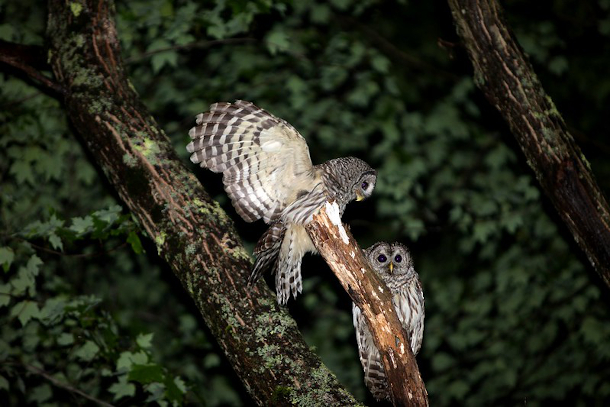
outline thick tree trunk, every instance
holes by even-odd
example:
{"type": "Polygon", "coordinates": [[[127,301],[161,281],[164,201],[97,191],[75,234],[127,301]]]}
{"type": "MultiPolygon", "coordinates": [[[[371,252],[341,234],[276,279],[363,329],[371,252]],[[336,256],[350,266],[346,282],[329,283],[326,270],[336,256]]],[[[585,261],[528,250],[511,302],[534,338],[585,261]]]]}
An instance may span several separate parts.
{"type": "Polygon", "coordinates": [[[367,322],[377,348],[381,354],[392,397],[392,401],[395,406],[428,406],[427,392],[415,359],[410,347],[410,342],[407,332],[403,329],[393,305],[390,291],[380,277],[373,271],[360,248],[349,231],[342,224],[339,217],[339,207],[335,204],[327,204],[306,228],[315,245],[354,302],[361,310],[367,322]],[[328,217],[332,212],[334,216],[328,217]]]}
{"type": "Polygon", "coordinates": [[[197,306],[210,329],[254,400],[261,405],[358,405],[357,401],[344,389],[303,340],[293,319],[276,304],[275,297],[262,281],[252,291],[246,290],[246,278],[251,266],[250,256],[244,249],[230,219],[208,195],[190,171],[181,164],[164,133],[143,105],[125,75],[113,15],[113,3],[102,0],[73,2],[51,0],[49,5],[48,36],[50,61],[58,83],[65,92],[64,101],[68,115],[93,156],[143,230],[156,245],[159,255],[167,261],[197,306]]]}
{"type": "Polygon", "coordinates": [[[610,211],[607,202],[597,184],[586,159],[568,131],[564,122],[549,96],[544,91],[533,69],[504,20],[501,8],[496,0],[449,0],[457,31],[467,49],[475,71],[475,82],[506,120],[543,189],[568,227],[575,240],[606,284],[610,287],[610,211]]]}

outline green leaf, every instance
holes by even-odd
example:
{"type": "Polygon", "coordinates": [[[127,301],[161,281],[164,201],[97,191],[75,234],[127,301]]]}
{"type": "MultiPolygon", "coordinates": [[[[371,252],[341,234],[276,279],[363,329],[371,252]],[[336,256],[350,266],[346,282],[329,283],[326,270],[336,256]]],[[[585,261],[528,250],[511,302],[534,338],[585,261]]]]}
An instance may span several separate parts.
{"type": "Polygon", "coordinates": [[[124,371],[130,370],[134,364],[138,364],[142,365],[147,364],[149,359],[146,353],[142,352],[134,353],[126,351],[121,353],[117,362],[116,370],[119,372],[124,371]]]}
{"type": "Polygon", "coordinates": [[[31,256],[27,263],[26,267],[29,273],[33,276],[37,276],[39,272],[39,268],[43,263],[41,259],[38,256],[35,255],[31,256]]]}
{"type": "Polygon", "coordinates": [[[204,357],[204,367],[207,369],[214,367],[219,366],[221,361],[219,356],[214,353],[210,353],[204,357]]]}
{"type": "Polygon", "coordinates": [[[45,325],[49,325],[58,323],[63,317],[65,313],[66,303],[66,299],[59,297],[48,299],[43,307],[40,312],[40,319],[45,325]]]}
{"type": "Polygon", "coordinates": [[[163,67],[167,66],[172,67],[176,67],[178,60],[178,56],[177,52],[168,50],[154,54],[151,58],[151,62],[154,73],[158,73],[163,67]]]}
{"type": "Polygon", "coordinates": [[[100,349],[96,343],[91,340],[87,340],[84,345],[79,348],[74,354],[75,357],[84,361],[90,361],[94,359],[100,349]]]}
{"type": "Polygon", "coordinates": [[[25,267],[20,267],[16,276],[11,280],[11,284],[14,288],[13,292],[12,294],[17,296],[23,294],[27,290],[29,291],[29,295],[32,297],[36,295],[35,277],[39,274],[39,266],[44,263],[36,255],[32,255],[25,267]]]}
{"type": "Polygon", "coordinates": [[[151,402],[164,399],[165,392],[166,388],[164,384],[158,382],[154,382],[144,386],[146,391],[151,395],[146,399],[146,403],[151,403],[151,402]]]}
{"type": "Polygon", "coordinates": [[[31,185],[35,185],[35,178],[31,166],[28,162],[24,161],[15,161],[11,166],[9,173],[15,176],[15,178],[18,184],[23,184],[26,182],[31,185]]]}
{"type": "Polygon", "coordinates": [[[267,48],[271,54],[271,55],[275,55],[280,52],[288,50],[290,47],[290,43],[288,35],[284,32],[276,30],[271,32],[266,36],[265,41],[267,48]]]}
{"type": "Polygon", "coordinates": [[[165,382],[167,398],[172,401],[179,402],[181,401],[183,397],[186,392],[186,387],[183,380],[179,377],[175,377],[173,380],[167,375],[165,382]]]}
{"type": "Polygon", "coordinates": [[[11,299],[11,291],[12,289],[10,284],[0,284],[0,308],[9,304],[11,299]]]}
{"type": "Polygon", "coordinates": [[[52,247],[56,250],[63,251],[63,243],[62,241],[57,234],[53,233],[52,232],[49,236],[49,243],[50,241],[52,247]]]}
{"type": "Polygon", "coordinates": [[[136,389],[135,385],[127,382],[127,375],[123,375],[119,377],[119,381],[116,383],[110,386],[109,390],[114,396],[115,401],[121,398],[126,397],[130,397],[135,395],[136,389]]]}
{"type": "Polygon", "coordinates": [[[135,231],[130,231],[130,232],[127,238],[127,242],[131,245],[132,250],[137,254],[141,254],[144,250],[140,239],[138,235],[135,231]]]}
{"type": "Polygon", "coordinates": [[[29,402],[33,402],[37,405],[39,405],[50,399],[53,394],[50,384],[45,383],[32,389],[28,391],[28,396],[27,398],[29,402]]]}
{"type": "Polygon", "coordinates": [[[104,209],[94,212],[92,215],[94,218],[106,223],[111,224],[115,222],[120,216],[122,210],[121,206],[117,205],[113,205],[106,209],[104,209]]]}
{"type": "Polygon", "coordinates": [[[9,247],[0,247],[0,264],[3,268],[6,273],[9,270],[10,266],[13,261],[14,257],[14,253],[12,249],[9,247]]]}
{"type": "Polygon", "coordinates": [[[153,68],[153,73],[158,73],[163,67],[167,65],[173,67],[175,67],[177,64],[178,55],[176,51],[171,49],[172,44],[171,44],[166,40],[162,38],[156,38],[150,45],[147,49],[148,52],[157,52],[152,55],[151,59],[151,63],[153,68]]]}
{"type": "Polygon", "coordinates": [[[89,216],[82,218],[78,217],[72,218],[72,225],[68,228],[81,236],[90,231],[93,227],[93,219],[89,216]]]}
{"type": "Polygon", "coordinates": [[[136,342],[140,348],[147,349],[151,348],[152,344],[152,340],[154,335],[153,333],[150,333],[146,334],[139,334],[137,338],[136,337],[136,342]]]}
{"type": "Polygon", "coordinates": [[[0,390],[4,390],[8,391],[10,388],[9,383],[7,379],[1,375],[0,376],[0,390]]]}
{"type": "Polygon", "coordinates": [[[18,303],[11,309],[10,316],[13,317],[17,317],[21,323],[22,326],[24,326],[33,318],[37,318],[39,315],[39,308],[37,303],[33,301],[26,300],[18,303]]]}
{"type": "Polygon", "coordinates": [[[128,378],[130,381],[134,381],[138,382],[142,384],[148,384],[154,382],[163,382],[163,371],[160,365],[154,364],[148,364],[146,365],[134,365],[129,372],[128,378]]]}
{"type": "Polygon", "coordinates": [[[71,333],[61,333],[57,339],[57,344],[61,346],[66,346],[70,345],[74,343],[74,335],[71,333]]]}

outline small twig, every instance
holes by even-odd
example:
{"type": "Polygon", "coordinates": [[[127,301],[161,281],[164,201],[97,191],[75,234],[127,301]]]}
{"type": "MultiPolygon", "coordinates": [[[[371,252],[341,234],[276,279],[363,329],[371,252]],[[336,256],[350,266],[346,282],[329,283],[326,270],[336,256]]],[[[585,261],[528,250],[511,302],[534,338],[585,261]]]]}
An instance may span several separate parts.
{"type": "Polygon", "coordinates": [[[125,59],[125,64],[131,64],[148,58],[156,54],[169,51],[180,50],[186,50],[195,48],[206,49],[218,45],[235,44],[250,43],[258,41],[257,39],[249,37],[242,38],[231,38],[219,40],[201,41],[191,43],[182,45],[177,45],[161,48],[143,53],[139,55],[125,59]]]}
{"type": "Polygon", "coordinates": [[[66,92],[64,88],[40,72],[36,67],[48,67],[46,62],[42,57],[44,48],[37,46],[33,46],[18,44],[0,40],[0,62],[10,66],[22,72],[32,79],[40,83],[44,88],[53,92],[59,95],[64,95],[66,92]]]}
{"type": "Polygon", "coordinates": [[[413,56],[406,52],[398,48],[390,41],[373,29],[353,18],[349,17],[340,17],[351,25],[356,27],[365,33],[367,37],[388,55],[393,58],[424,71],[436,73],[453,81],[458,81],[460,77],[451,72],[446,71],[418,58],[413,56]]]}
{"type": "Polygon", "coordinates": [[[109,250],[101,251],[94,253],[80,253],[72,254],[64,253],[37,245],[23,238],[18,238],[21,240],[29,244],[37,250],[56,255],[60,256],[76,258],[96,257],[108,254],[120,249],[128,245],[129,243],[125,242],[109,250]]]}
{"type": "Polygon", "coordinates": [[[30,372],[41,376],[49,381],[54,385],[58,387],[68,391],[79,395],[85,398],[102,406],[110,407],[114,407],[114,405],[101,400],[94,397],[78,389],[67,383],[62,382],[58,380],[52,376],[47,372],[39,368],[29,364],[22,365],[30,372]]]}

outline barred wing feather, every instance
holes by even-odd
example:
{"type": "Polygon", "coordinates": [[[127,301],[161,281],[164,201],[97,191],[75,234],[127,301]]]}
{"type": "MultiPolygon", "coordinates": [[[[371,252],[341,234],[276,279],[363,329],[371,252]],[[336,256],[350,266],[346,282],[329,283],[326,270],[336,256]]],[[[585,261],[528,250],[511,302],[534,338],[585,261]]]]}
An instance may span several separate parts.
{"type": "Polygon", "coordinates": [[[293,126],[249,102],[239,100],[234,103],[216,103],[210,106],[210,111],[197,115],[196,126],[189,131],[192,142],[188,144],[187,149],[191,153],[191,161],[215,172],[222,172],[225,189],[238,213],[244,220],[251,222],[262,218],[267,224],[278,219],[286,206],[296,200],[298,192],[302,190],[309,191],[315,184],[313,168],[307,145],[304,139],[293,126]]]}

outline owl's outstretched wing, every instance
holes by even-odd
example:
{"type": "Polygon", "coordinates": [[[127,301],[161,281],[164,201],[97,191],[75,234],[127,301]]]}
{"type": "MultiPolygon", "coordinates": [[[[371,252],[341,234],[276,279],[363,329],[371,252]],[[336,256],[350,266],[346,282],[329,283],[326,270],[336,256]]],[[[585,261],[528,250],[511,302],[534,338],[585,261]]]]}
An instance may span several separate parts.
{"type": "Polygon", "coordinates": [[[222,172],[225,189],[238,213],[244,220],[251,222],[262,218],[267,224],[278,219],[284,208],[295,200],[298,196],[311,190],[315,184],[313,167],[306,142],[293,126],[249,102],[239,100],[234,103],[216,103],[210,106],[209,112],[199,114],[196,119],[196,126],[189,131],[192,142],[187,145],[187,149],[191,154],[191,161],[215,172],[222,172]]]}

